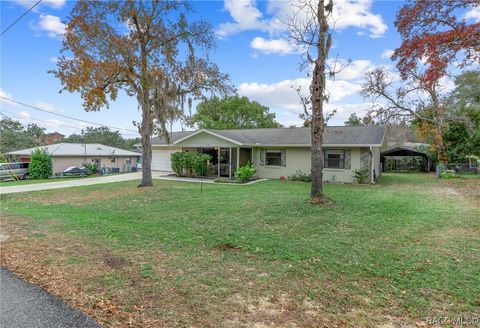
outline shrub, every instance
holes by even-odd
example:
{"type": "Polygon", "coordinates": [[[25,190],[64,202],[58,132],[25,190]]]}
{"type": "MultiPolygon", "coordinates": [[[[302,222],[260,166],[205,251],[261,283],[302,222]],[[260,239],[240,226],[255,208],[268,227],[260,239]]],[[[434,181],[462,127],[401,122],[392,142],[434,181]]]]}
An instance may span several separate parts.
{"type": "Polygon", "coordinates": [[[184,159],[183,152],[176,152],[171,154],[171,166],[172,170],[176,173],[177,176],[182,176],[183,174],[183,170],[185,165],[184,163],[184,159]]]}
{"type": "Polygon", "coordinates": [[[29,175],[31,179],[46,179],[52,175],[52,161],[51,157],[45,149],[37,149],[31,152],[31,161],[29,167],[29,175]]]}
{"type": "Polygon", "coordinates": [[[369,177],[369,169],[365,167],[363,168],[354,170],[353,172],[355,181],[359,184],[364,184],[368,183],[369,177]]]}
{"type": "Polygon", "coordinates": [[[289,180],[292,181],[311,182],[311,174],[304,173],[303,171],[299,170],[297,170],[294,174],[288,177],[289,180]]]}
{"type": "Polygon", "coordinates": [[[256,172],[256,170],[250,162],[244,166],[238,167],[235,173],[234,174],[236,178],[243,182],[247,182],[253,177],[256,172]]]}
{"type": "Polygon", "coordinates": [[[95,163],[91,162],[89,163],[87,162],[83,164],[83,165],[87,171],[87,172],[88,175],[92,175],[96,173],[97,171],[97,167],[95,163]]]}
{"type": "Polygon", "coordinates": [[[193,162],[193,170],[196,175],[204,176],[208,174],[208,161],[212,159],[211,155],[201,153],[197,153],[194,157],[193,162]]]}
{"type": "Polygon", "coordinates": [[[204,175],[208,173],[208,168],[207,163],[211,156],[206,154],[199,153],[181,152],[176,152],[171,154],[171,169],[175,172],[177,176],[192,176],[194,173],[200,175],[203,173],[204,175]]]}

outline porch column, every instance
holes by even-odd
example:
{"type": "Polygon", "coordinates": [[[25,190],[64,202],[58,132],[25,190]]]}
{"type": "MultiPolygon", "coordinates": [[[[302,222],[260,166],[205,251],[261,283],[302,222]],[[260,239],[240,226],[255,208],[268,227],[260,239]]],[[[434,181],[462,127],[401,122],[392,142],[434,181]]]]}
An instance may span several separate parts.
{"type": "Polygon", "coordinates": [[[218,147],[217,156],[217,167],[218,179],[220,179],[220,161],[221,155],[220,157],[221,147],[218,147]]]}
{"type": "Polygon", "coordinates": [[[231,179],[232,167],[232,149],[233,148],[229,147],[229,179],[231,179]]]}
{"type": "Polygon", "coordinates": [[[236,169],[240,168],[239,167],[240,159],[240,147],[237,147],[237,162],[236,169]]]}

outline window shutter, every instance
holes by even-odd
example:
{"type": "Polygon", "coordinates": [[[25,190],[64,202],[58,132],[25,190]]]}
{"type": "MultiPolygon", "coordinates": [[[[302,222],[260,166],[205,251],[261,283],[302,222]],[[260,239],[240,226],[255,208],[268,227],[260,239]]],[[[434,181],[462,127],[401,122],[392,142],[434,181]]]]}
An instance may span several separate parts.
{"type": "Polygon", "coordinates": [[[282,150],[281,155],[281,165],[282,167],[286,167],[286,150],[282,150]]]}
{"type": "Polygon", "coordinates": [[[351,150],[349,149],[347,150],[345,150],[345,169],[347,170],[351,170],[351,150]]]}
{"type": "Polygon", "coordinates": [[[265,151],[266,150],[262,149],[260,151],[260,166],[264,166],[265,164],[265,151]]]}

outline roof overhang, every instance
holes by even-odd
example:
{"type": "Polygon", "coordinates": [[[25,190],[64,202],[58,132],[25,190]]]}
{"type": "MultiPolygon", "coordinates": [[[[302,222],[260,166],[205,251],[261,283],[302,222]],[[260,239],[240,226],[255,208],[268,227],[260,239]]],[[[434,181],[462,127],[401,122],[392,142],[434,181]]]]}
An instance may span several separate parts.
{"type": "Polygon", "coordinates": [[[205,129],[201,129],[191,134],[176,141],[169,145],[174,145],[178,144],[195,136],[201,133],[206,133],[216,137],[235,144],[241,146],[239,145],[243,145],[242,143],[233,139],[229,138],[226,137],[211,131],[205,129]]]}

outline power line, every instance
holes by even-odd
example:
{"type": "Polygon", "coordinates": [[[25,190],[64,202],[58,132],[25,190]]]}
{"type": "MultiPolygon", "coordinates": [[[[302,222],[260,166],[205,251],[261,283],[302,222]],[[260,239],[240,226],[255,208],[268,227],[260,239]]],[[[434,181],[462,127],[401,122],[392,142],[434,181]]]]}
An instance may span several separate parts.
{"type": "MultiPolygon", "coordinates": [[[[8,111],[2,110],[1,112],[0,110],[0,115],[1,115],[10,119],[13,117],[14,118],[22,120],[27,120],[39,122],[43,123],[47,125],[54,125],[63,127],[70,128],[78,130],[83,131],[84,129],[77,126],[72,126],[61,123],[54,123],[44,120],[32,117],[28,117],[16,116],[15,114],[8,111]],[[8,115],[4,114],[6,113],[10,114],[8,115]]],[[[134,135],[125,134],[128,136],[133,137],[134,135]]]]}
{"type": "MultiPolygon", "coordinates": [[[[35,121],[40,122],[46,124],[52,124],[54,123],[43,120],[31,117],[27,117],[17,116],[10,112],[8,112],[3,110],[0,113],[3,116],[11,119],[12,117],[17,119],[35,121]],[[4,114],[6,113],[10,114],[8,115],[4,114]]],[[[63,124],[54,124],[60,126],[60,125],[64,127],[71,128],[79,130],[83,130],[81,128],[67,125],[63,124]]]]}
{"type": "Polygon", "coordinates": [[[11,102],[43,112],[73,120],[78,121],[85,123],[109,128],[111,129],[120,130],[132,132],[138,135],[138,131],[112,126],[107,125],[89,121],[84,120],[69,116],[57,113],[56,113],[43,109],[27,104],[11,99],[6,97],[0,96],[0,98],[11,102]]]}
{"type": "Polygon", "coordinates": [[[2,36],[12,27],[27,14],[37,6],[42,0],[37,1],[35,4],[19,17],[3,31],[1,32],[0,37],[2,36]]]}

